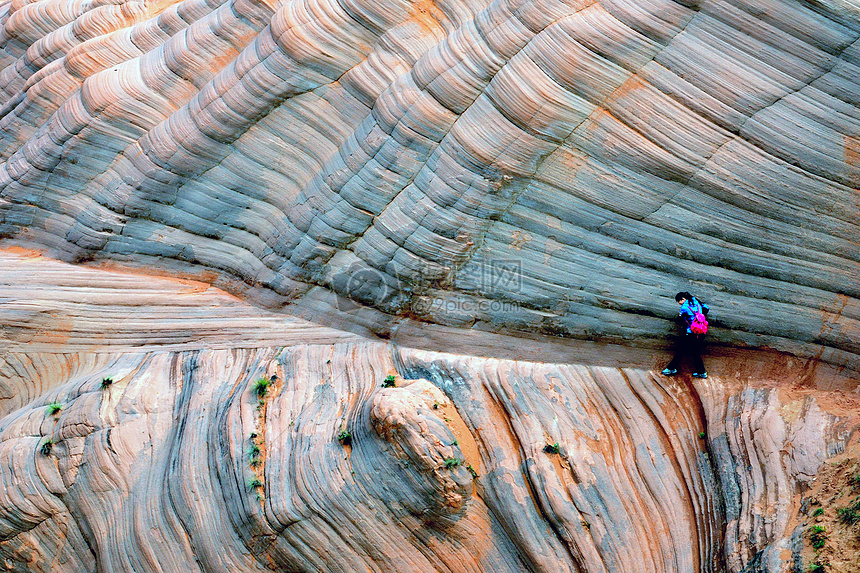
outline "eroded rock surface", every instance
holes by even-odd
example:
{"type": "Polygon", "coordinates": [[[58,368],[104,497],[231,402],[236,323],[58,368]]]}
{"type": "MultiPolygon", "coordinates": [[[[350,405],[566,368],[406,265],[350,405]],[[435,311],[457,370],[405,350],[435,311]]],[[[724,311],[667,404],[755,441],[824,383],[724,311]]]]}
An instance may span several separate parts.
{"type": "MultiPolygon", "coordinates": [[[[45,1],[0,3],[0,160],[0,233],[74,261],[102,258],[185,272],[209,271],[265,303],[294,302],[309,319],[354,303],[452,326],[631,340],[662,340],[673,305],[666,295],[690,287],[715,307],[713,338],[732,345],[767,346],[840,365],[857,364],[860,347],[858,187],[860,183],[860,9],[854,1],[709,1],[693,2],[460,0],[428,2],[357,0],[85,2],[45,1]]],[[[360,316],[354,320],[384,334],[392,318],[360,316]]]]}
{"type": "MultiPolygon", "coordinates": [[[[78,370],[54,390],[2,419],[0,467],[6,485],[0,510],[3,555],[20,571],[160,570],[171,571],[261,571],[272,564],[289,571],[630,571],[740,571],[761,551],[790,537],[789,521],[797,512],[802,484],[810,480],[826,457],[842,448],[848,435],[837,419],[820,411],[792,421],[782,418],[778,391],[748,389],[729,394],[730,410],[696,415],[701,407],[684,383],[670,383],[645,371],[476,359],[399,348],[393,363],[389,344],[369,342],[250,350],[235,349],[123,354],[78,370]],[[474,458],[466,457],[449,419],[412,391],[411,378],[424,372],[450,396],[477,445],[474,458]],[[275,373],[279,379],[261,402],[254,393],[253,381],[275,373]],[[379,383],[398,367],[409,379],[383,390],[379,383]],[[346,429],[352,437],[347,448],[335,438],[346,429]],[[56,416],[45,410],[52,401],[64,405],[56,416]],[[559,454],[545,454],[544,445],[559,443],[559,454]],[[106,390],[100,384],[106,375],[114,380],[106,390]],[[41,451],[47,439],[54,444],[47,455],[41,451]]],[[[699,389],[724,393],[731,382],[716,378],[699,389]]],[[[803,407],[816,409],[813,397],[803,407]]]]}
{"type": "Polygon", "coordinates": [[[72,267],[31,254],[0,255],[0,551],[6,570],[26,572],[176,571],[619,572],[783,573],[802,569],[804,497],[826,460],[856,445],[860,310],[860,9],[853,0],[796,1],[354,0],[89,2],[0,0],[0,240],[91,266],[72,267]],[[675,307],[668,295],[688,288],[712,304],[710,379],[657,376],[675,307]]]}
{"type": "MultiPolygon", "coordinates": [[[[17,259],[26,269],[38,264],[66,273],[40,273],[42,298],[31,301],[31,312],[51,309],[58,315],[56,335],[68,337],[50,349],[0,353],[2,383],[27,398],[9,397],[0,404],[0,553],[8,570],[25,572],[138,571],[285,571],[512,572],[784,572],[793,571],[801,543],[797,523],[803,496],[825,461],[856,441],[857,398],[845,389],[826,392],[812,385],[803,361],[783,362],[776,385],[750,356],[710,357],[714,374],[706,380],[661,377],[645,365],[617,367],[469,356],[361,337],[326,327],[284,323],[285,344],[271,344],[279,332],[263,329],[252,342],[215,338],[204,321],[196,334],[194,318],[227,310],[210,304],[221,297],[234,303],[230,312],[254,323],[253,308],[210,287],[186,294],[174,325],[153,338],[144,319],[127,322],[125,346],[93,343],[92,322],[73,317],[92,312],[87,303],[68,304],[58,312],[56,301],[93,295],[97,275],[105,275],[98,298],[107,304],[142,279],[140,275],[74,267],[30,255],[17,259]],[[46,288],[52,276],[67,287],[46,288]],[[390,375],[396,386],[382,387],[390,375]]],[[[151,304],[136,311],[143,319],[156,308],[161,293],[188,289],[189,282],[150,278],[151,304]]],[[[10,283],[0,286],[0,315],[17,316],[23,303],[10,283]]],[[[20,320],[16,337],[39,331],[45,322],[20,320]]]]}

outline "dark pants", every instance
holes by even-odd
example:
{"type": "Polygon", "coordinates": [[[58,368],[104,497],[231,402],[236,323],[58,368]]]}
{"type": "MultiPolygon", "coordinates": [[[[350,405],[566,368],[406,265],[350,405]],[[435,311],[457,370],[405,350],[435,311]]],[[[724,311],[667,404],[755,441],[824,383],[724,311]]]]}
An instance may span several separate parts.
{"type": "Polygon", "coordinates": [[[676,354],[667,367],[669,369],[678,369],[678,366],[685,356],[690,356],[693,362],[694,373],[704,373],[705,370],[701,356],[704,340],[704,335],[690,334],[685,334],[679,338],[676,350],[676,354]]]}

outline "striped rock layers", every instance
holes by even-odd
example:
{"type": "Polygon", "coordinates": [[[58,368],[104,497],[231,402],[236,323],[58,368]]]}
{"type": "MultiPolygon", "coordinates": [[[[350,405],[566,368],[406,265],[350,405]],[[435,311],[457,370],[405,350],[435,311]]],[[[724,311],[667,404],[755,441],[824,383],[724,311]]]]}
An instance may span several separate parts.
{"type": "Polygon", "coordinates": [[[693,290],[714,307],[712,339],[730,345],[767,346],[843,366],[856,365],[860,351],[860,99],[860,8],[851,0],[798,1],[750,0],[654,1],[358,0],[83,2],[66,0],[12,1],[0,3],[0,235],[74,261],[106,259],[174,272],[202,273],[267,305],[291,304],[306,319],[343,314],[378,332],[388,332],[392,317],[407,316],[459,328],[654,342],[665,338],[675,290],[693,290]]]}
{"type": "MultiPolygon", "coordinates": [[[[546,572],[786,573],[807,568],[801,559],[803,514],[809,515],[809,489],[823,468],[857,454],[858,407],[850,393],[816,391],[803,362],[794,358],[709,357],[717,374],[706,380],[661,377],[645,364],[599,365],[578,341],[566,342],[575,358],[555,362],[481,357],[415,348],[401,331],[390,341],[374,340],[257,309],[206,284],[73,266],[29,254],[0,253],[5,272],[0,278],[0,556],[6,571],[60,573],[117,571],[236,572],[546,572]]],[[[445,344],[453,348],[458,330],[448,329],[445,344]]]]}
{"type": "Polygon", "coordinates": [[[479,359],[399,348],[376,342],[296,347],[98,354],[8,354],[2,369],[7,384],[37,372],[48,391],[22,408],[7,412],[0,425],[0,550],[9,571],[68,573],[104,571],[285,571],[512,572],[739,572],[752,563],[765,563],[754,571],[793,571],[802,545],[795,521],[803,490],[827,457],[840,452],[849,433],[841,420],[820,410],[814,397],[789,398],[778,390],[735,387],[726,379],[698,383],[695,391],[642,370],[479,359]],[[271,380],[264,395],[255,389],[258,379],[271,380]],[[396,388],[380,387],[388,374],[395,375],[396,388]],[[545,453],[545,445],[556,445],[558,453],[545,453]],[[794,420],[786,411],[803,410],[794,420]]]}

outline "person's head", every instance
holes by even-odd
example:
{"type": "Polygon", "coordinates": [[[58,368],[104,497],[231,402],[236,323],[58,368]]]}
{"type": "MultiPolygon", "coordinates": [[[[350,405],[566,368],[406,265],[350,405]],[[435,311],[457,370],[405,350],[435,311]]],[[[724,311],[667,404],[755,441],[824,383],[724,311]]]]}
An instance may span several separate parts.
{"type": "Polygon", "coordinates": [[[675,295],[675,299],[679,304],[683,304],[683,303],[692,299],[692,295],[685,291],[681,291],[683,292],[679,292],[675,295]]]}

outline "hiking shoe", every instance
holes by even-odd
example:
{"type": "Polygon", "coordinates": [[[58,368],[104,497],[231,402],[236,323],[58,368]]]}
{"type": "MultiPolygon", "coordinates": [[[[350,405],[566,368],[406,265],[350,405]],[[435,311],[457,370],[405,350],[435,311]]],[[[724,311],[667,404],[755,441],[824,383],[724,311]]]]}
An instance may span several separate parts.
{"type": "Polygon", "coordinates": [[[662,370],[661,374],[668,376],[677,374],[677,369],[664,368],[666,369],[662,370]]]}
{"type": "Polygon", "coordinates": [[[696,378],[706,379],[708,377],[707,372],[702,372],[704,373],[693,373],[692,376],[696,378]]]}

